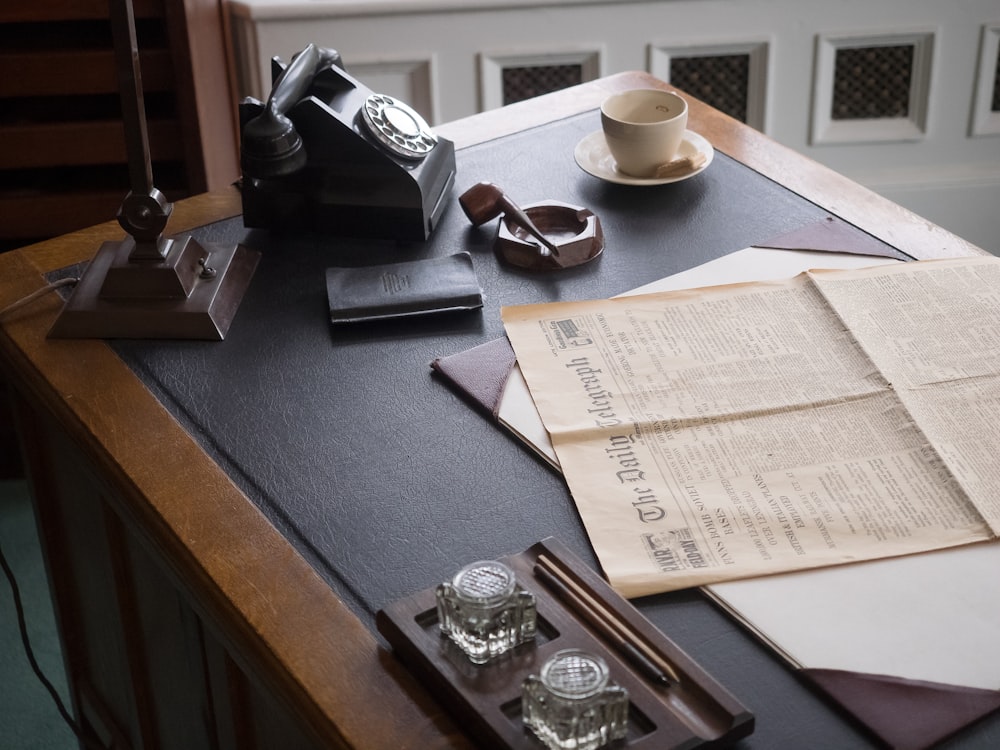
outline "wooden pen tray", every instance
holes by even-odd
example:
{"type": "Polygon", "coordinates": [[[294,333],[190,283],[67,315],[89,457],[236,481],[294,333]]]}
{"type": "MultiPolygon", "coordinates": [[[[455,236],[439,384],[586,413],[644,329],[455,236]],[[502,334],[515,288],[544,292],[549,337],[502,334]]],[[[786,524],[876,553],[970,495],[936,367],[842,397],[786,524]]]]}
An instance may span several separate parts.
{"type": "Polygon", "coordinates": [[[753,732],[755,718],[745,707],[614,590],[558,541],[549,537],[519,554],[500,559],[513,570],[519,585],[536,596],[538,632],[534,642],[524,644],[482,667],[472,664],[448,638],[440,636],[434,587],[402,599],[377,612],[376,626],[410,670],[446,705],[478,743],[498,748],[540,748],[544,747],[522,723],[521,684],[529,674],[537,674],[551,655],[564,648],[580,648],[603,658],[608,664],[611,680],[628,690],[630,702],[628,735],[624,741],[613,743],[612,748],[665,748],[726,747],[753,732]],[[538,572],[540,556],[556,567],[564,580],[614,615],[680,680],[667,685],[658,684],[636,669],[620,648],[577,615],[542,572],[538,572]]]}

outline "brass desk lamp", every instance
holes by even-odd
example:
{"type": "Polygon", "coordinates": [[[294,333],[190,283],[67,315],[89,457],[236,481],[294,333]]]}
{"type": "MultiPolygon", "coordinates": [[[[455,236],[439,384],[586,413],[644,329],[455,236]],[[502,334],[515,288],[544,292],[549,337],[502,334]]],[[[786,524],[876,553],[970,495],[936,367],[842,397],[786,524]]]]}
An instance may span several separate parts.
{"type": "Polygon", "coordinates": [[[162,234],[173,207],[153,184],[133,9],[131,0],[109,0],[112,31],[122,108],[131,189],[120,207],[117,219],[130,236],[119,242],[105,242],[98,251],[48,334],[56,338],[143,338],[223,340],[256,267],[260,255],[241,246],[223,246],[203,244],[190,237],[165,238],[162,234]]]}

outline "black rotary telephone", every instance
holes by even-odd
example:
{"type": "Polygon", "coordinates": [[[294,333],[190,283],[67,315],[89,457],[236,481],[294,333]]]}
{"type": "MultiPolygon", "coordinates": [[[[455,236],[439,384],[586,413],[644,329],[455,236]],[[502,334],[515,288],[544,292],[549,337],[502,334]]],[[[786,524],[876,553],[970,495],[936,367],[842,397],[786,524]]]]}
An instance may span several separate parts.
{"type": "Polygon", "coordinates": [[[266,103],[249,97],[240,104],[243,218],[246,226],[286,230],[313,230],[333,235],[408,240],[427,240],[442,215],[455,177],[454,144],[434,134],[420,115],[404,103],[386,95],[374,93],[348,74],[337,51],[309,45],[286,65],[276,58],[272,61],[273,89],[266,103]]]}

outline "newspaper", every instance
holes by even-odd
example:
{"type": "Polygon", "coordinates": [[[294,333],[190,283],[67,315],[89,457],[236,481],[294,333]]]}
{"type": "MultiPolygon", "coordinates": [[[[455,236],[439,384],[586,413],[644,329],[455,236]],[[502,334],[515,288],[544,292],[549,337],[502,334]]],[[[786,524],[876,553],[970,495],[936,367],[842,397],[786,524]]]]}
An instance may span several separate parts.
{"type": "Polygon", "coordinates": [[[598,557],[612,585],[629,597],[767,574],[912,553],[995,539],[1000,528],[1000,358],[1000,258],[978,257],[839,271],[814,271],[789,279],[594,301],[508,307],[501,311],[507,334],[598,557]]]}

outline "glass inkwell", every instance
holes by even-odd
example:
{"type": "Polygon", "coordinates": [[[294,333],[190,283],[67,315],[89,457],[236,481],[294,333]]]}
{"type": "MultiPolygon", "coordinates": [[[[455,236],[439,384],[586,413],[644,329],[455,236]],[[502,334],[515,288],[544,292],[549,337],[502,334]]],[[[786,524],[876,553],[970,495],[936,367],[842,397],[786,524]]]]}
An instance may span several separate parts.
{"type": "Polygon", "coordinates": [[[513,571],[507,566],[497,561],[478,561],[461,568],[451,581],[440,584],[435,591],[441,633],[455,643],[473,664],[484,664],[523,643],[534,639],[536,631],[535,595],[518,587],[513,571]]]}
{"type": "Polygon", "coordinates": [[[531,675],[524,680],[522,691],[522,710],[525,724],[549,750],[595,750],[626,736],[627,730],[629,698],[627,690],[610,682],[607,664],[602,658],[578,649],[564,649],[555,653],[542,667],[539,675],[531,675]]]}

